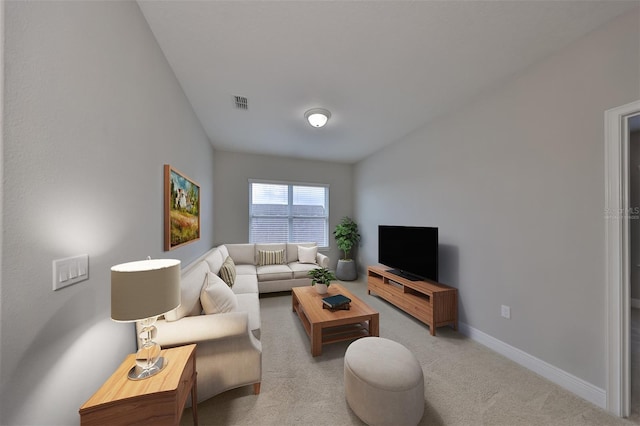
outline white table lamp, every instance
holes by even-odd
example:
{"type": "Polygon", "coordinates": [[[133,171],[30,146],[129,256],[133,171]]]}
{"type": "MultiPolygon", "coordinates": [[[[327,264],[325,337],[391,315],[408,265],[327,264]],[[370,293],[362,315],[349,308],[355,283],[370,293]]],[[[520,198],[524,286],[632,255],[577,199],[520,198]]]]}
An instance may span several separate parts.
{"type": "Polygon", "coordinates": [[[114,265],[111,269],[111,317],[114,321],[125,322],[139,321],[142,329],[139,335],[141,344],[136,355],[136,364],[129,373],[129,379],[136,380],[152,377],[164,368],[164,359],[160,356],[161,346],[152,340],[156,334],[155,323],[158,317],[176,308],[180,303],[180,261],[172,259],[150,259],[114,265]]]}

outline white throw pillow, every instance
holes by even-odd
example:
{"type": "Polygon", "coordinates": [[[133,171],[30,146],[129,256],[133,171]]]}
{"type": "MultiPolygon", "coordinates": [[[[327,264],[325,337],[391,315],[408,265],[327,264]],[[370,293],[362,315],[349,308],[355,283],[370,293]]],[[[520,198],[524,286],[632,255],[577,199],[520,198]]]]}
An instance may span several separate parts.
{"type": "Polygon", "coordinates": [[[208,279],[200,294],[201,303],[205,314],[214,314],[218,313],[231,312],[236,310],[238,306],[237,298],[229,286],[218,276],[210,272],[208,275],[208,279]]]}
{"type": "Polygon", "coordinates": [[[317,246],[309,247],[298,246],[298,258],[300,263],[312,264],[316,264],[316,260],[318,248],[317,246]]]}

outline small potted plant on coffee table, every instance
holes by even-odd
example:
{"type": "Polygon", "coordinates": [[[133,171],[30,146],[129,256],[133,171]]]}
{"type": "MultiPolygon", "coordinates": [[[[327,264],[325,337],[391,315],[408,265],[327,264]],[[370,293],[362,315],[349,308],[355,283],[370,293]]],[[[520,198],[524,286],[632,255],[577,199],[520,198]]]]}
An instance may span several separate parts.
{"type": "Polygon", "coordinates": [[[357,271],[355,261],[349,257],[352,248],[356,246],[360,240],[360,236],[357,224],[349,217],[344,217],[336,227],[333,233],[335,237],[338,248],[344,252],[344,258],[338,260],[336,271],[336,275],[338,279],[346,281],[354,281],[357,277],[357,271]]]}
{"type": "Polygon", "coordinates": [[[317,268],[309,271],[308,274],[312,280],[312,286],[315,286],[316,290],[319,294],[326,294],[331,283],[331,281],[336,279],[335,275],[331,271],[326,268],[317,268]]]}

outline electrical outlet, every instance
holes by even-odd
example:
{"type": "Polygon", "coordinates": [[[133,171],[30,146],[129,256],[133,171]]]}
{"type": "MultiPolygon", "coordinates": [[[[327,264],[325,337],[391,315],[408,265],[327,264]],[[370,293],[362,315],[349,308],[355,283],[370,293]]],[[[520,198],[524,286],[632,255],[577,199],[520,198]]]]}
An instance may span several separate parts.
{"type": "Polygon", "coordinates": [[[510,319],[510,307],[505,305],[501,305],[501,316],[506,319],[510,319]]]}

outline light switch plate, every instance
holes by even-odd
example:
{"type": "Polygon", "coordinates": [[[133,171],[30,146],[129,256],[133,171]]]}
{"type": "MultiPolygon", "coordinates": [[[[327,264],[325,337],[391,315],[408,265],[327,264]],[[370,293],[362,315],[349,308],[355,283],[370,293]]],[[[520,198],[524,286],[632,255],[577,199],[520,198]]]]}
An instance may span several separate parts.
{"type": "Polygon", "coordinates": [[[505,305],[501,305],[501,316],[506,319],[510,319],[510,307],[505,305]]]}
{"type": "Polygon", "coordinates": [[[89,279],[88,253],[80,255],[53,261],[53,291],[58,290],[62,288],[89,279]]]}

